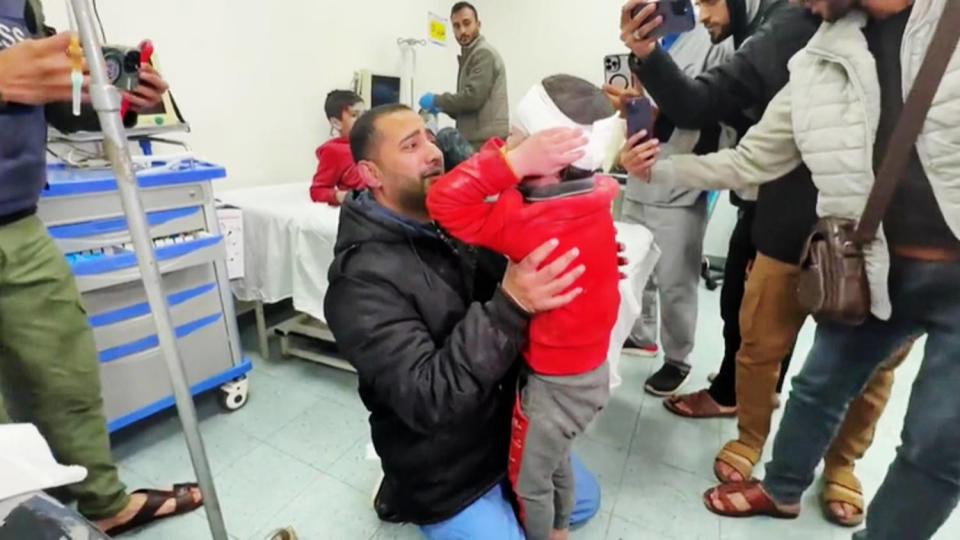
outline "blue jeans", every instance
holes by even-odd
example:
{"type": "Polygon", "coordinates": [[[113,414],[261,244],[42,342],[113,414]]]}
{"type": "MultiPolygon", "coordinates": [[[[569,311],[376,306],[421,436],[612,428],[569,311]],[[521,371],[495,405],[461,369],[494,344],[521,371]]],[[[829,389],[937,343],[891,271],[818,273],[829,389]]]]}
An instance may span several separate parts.
{"type": "Polygon", "coordinates": [[[908,339],[926,333],[928,337],[922,365],[912,389],[898,453],[868,511],[867,528],[855,537],[862,540],[929,539],[947,519],[960,498],[960,263],[922,261],[893,258],[889,284],[894,313],[888,322],[872,318],[859,327],[825,323],[818,325],[815,342],[804,366],[793,382],[793,387],[773,449],[773,460],[767,465],[764,487],[778,503],[798,503],[804,490],[811,484],[816,467],[830,443],[852,399],[859,394],[877,367],[908,339]]]}
{"type": "MultiPolygon", "coordinates": [[[[453,517],[440,523],[420,527],[422,533],[430,540],[467,540],[487,538],[501,540],[523,540],[525,535],[508,497],[510,488],[509,484],[505,482],[494,487],[482,497],[453,517]]],[[[599,486],[595,478],[585,467],[575,454],[571,454],[575,489],[575,505],[570,524],[576,525],[587,521],[599,511],[601,499],[599,486]]]]}

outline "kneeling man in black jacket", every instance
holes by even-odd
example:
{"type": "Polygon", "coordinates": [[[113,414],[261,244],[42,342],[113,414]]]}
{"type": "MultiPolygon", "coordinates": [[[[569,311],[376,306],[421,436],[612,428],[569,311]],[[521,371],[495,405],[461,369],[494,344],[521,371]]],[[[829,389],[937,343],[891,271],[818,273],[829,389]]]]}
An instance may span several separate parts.
{"type": "MultiPolygon", "coordinates": [[[[325,315],[342,353],[358,371],[360,396],[370,413],[371,434],[385,474],[375,505],[381,520],[416,523],[428,538],[524,538],[513,509],[506,477],[512,407],[516,393],[516,373],[527,338],[530,315],[563,306],[571,298],[562,296],[579,273],[567,270],[577,255],[571,251],[538,270],[555,246],[549,242],[518,263],[507,263],[501,256],[459,242],[444,235],[430,220],[425,205],[427,180],[444,172],[441,151],[430,141],[421,117],[403,105],[391,105],[374,108],[359,119],[351,132],[351,151],[370,189],[352,194],[343,204],[325,303],[325,315]]],[[[600,495],[596,479],[574,458],[576,506],[571,522],[583,522],[599,511],[600,495]]],[[[545,154],[533,148],[528,157],[545,154]]]]}

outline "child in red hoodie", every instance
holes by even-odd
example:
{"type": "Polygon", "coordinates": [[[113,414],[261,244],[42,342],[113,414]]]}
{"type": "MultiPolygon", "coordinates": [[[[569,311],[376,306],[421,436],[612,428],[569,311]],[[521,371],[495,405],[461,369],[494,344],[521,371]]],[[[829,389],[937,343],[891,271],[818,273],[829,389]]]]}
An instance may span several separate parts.
{"type": "Polygon", "coordinates": [[[351,190],[364,189],[365,183],[356,170],[349,143],[349,134],[356,120],[365,111],[365,105],[362,99],[354,92],[343,90],[334,90],[327,95],[325,103],[325,111],[333,129],[339,135],[315,149],[318,164],[310,190],[311,199],[315,202],[328,204],[332,206],[339,206],[351,190]]]}
{"type": "Polygon", "coordinates": [[[527,366],[514,416],[508,471],[520,504],[520,518],[530,540],[546,539],[555,531],[562,535],[568,528],[573,507],[573,480],[569,454],[572,442],[606,403],[609,396],[609,373],[606,358],[611,331],[616,321],[619,306],[617,248],[611,205],[620,188],[614,179],[593,174],[600,167],[616,123],[615,112],[598,87],[573,76],[559,75],[545,79],[531,90],[518,105],[508,146],[512,147],[525,137],[557,127],[581,128],[588,139],[581,158],[553,178],[518,179],[508,162],[504,142],[495,138],[456,169],[436,180],[428,189],[427,206],[431,216],[446,231],[465,242],[490,248],[517,262],[549,239],[558,239],[557,255],[576,247],[585,271],[576,284],[583,292],[565,307],[533,316],[529,330],[529,344],[524,353],[527,366]]]}

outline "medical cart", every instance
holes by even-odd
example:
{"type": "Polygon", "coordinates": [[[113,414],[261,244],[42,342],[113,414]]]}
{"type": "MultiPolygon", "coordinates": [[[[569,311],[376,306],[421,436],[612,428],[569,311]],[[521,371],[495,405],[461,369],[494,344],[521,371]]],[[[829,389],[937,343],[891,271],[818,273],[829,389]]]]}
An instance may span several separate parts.
{"type": "MultiPolygon", "coordinates": [[[[38,213],[67,259],[76,280],[97,344],[105,412],[112,432],[174,405],[173,392],[158,340],[158,332],[150,310],[113,170],[76,168],[60,164],[48,165],[48,185],[39,201],[38,213]]],[[[158,159],[144,165],[136,175],[172,318],[177,342],[193,395],[219,388],[221,405],[233,411],[247,403],[247,375],[253,365],[242,354],[225,261],[225,250],[214,205],[212,181],[226,176],[221,166],[191,159],[170,161],[158,159]]]]}

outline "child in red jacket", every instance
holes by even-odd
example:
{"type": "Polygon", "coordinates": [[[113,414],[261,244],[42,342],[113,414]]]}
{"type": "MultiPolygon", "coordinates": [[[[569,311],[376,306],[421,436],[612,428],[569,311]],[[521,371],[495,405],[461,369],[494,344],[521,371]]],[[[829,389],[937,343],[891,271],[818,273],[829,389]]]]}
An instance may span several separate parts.
{"type": "Polygon", "coordinates": [[[533,316],[529,330],[529,344],[524,354],[528,367],[515,409],[508,471],[520,504],[520,518],[530,540],[546,539],[555,531],[562,535],[568,528],[573,507],[573,480],[569,454],[572,442],[606,403],[609,396],[609,373],[606,358],[610,336],[619,308],[617,245],[610,207],[620,188],[614,179],[593,174],[600,166],[617,123],[615,113],[600,89],[585,80],[560,74],[546,79],[532,89],[518,105],[508,146],[513,147],[520,139],[556,127],[581,128],[589,141],[582,158],[553,178],[518,179],[508,162],[504,143],[496,138],[456,169],[436,180],[428,189],[427,206],[431,216],[450,234],[470,244],[487,247],[518,261],[551,238],[560,241],[555,255],[577,247],[585,271],[575,285],[584,291],[565,307],[533,316]]]}
{"type": "Polygon", "coordinates": [[[310,190],[311,199],[315,202],[328,204],[332,206],[339,206],[351,190],[363,189],[366,185],[361,176],[357,173],[349,142],[349,134],[356,120],[365,111],[365,105],[362,99],[354,92],[343,90],[334,90],[328,94],[325,103],[325,111],[333,129],[338,133],[338,137],[331,139],[316,149],[318,164],[310,190]]]}

